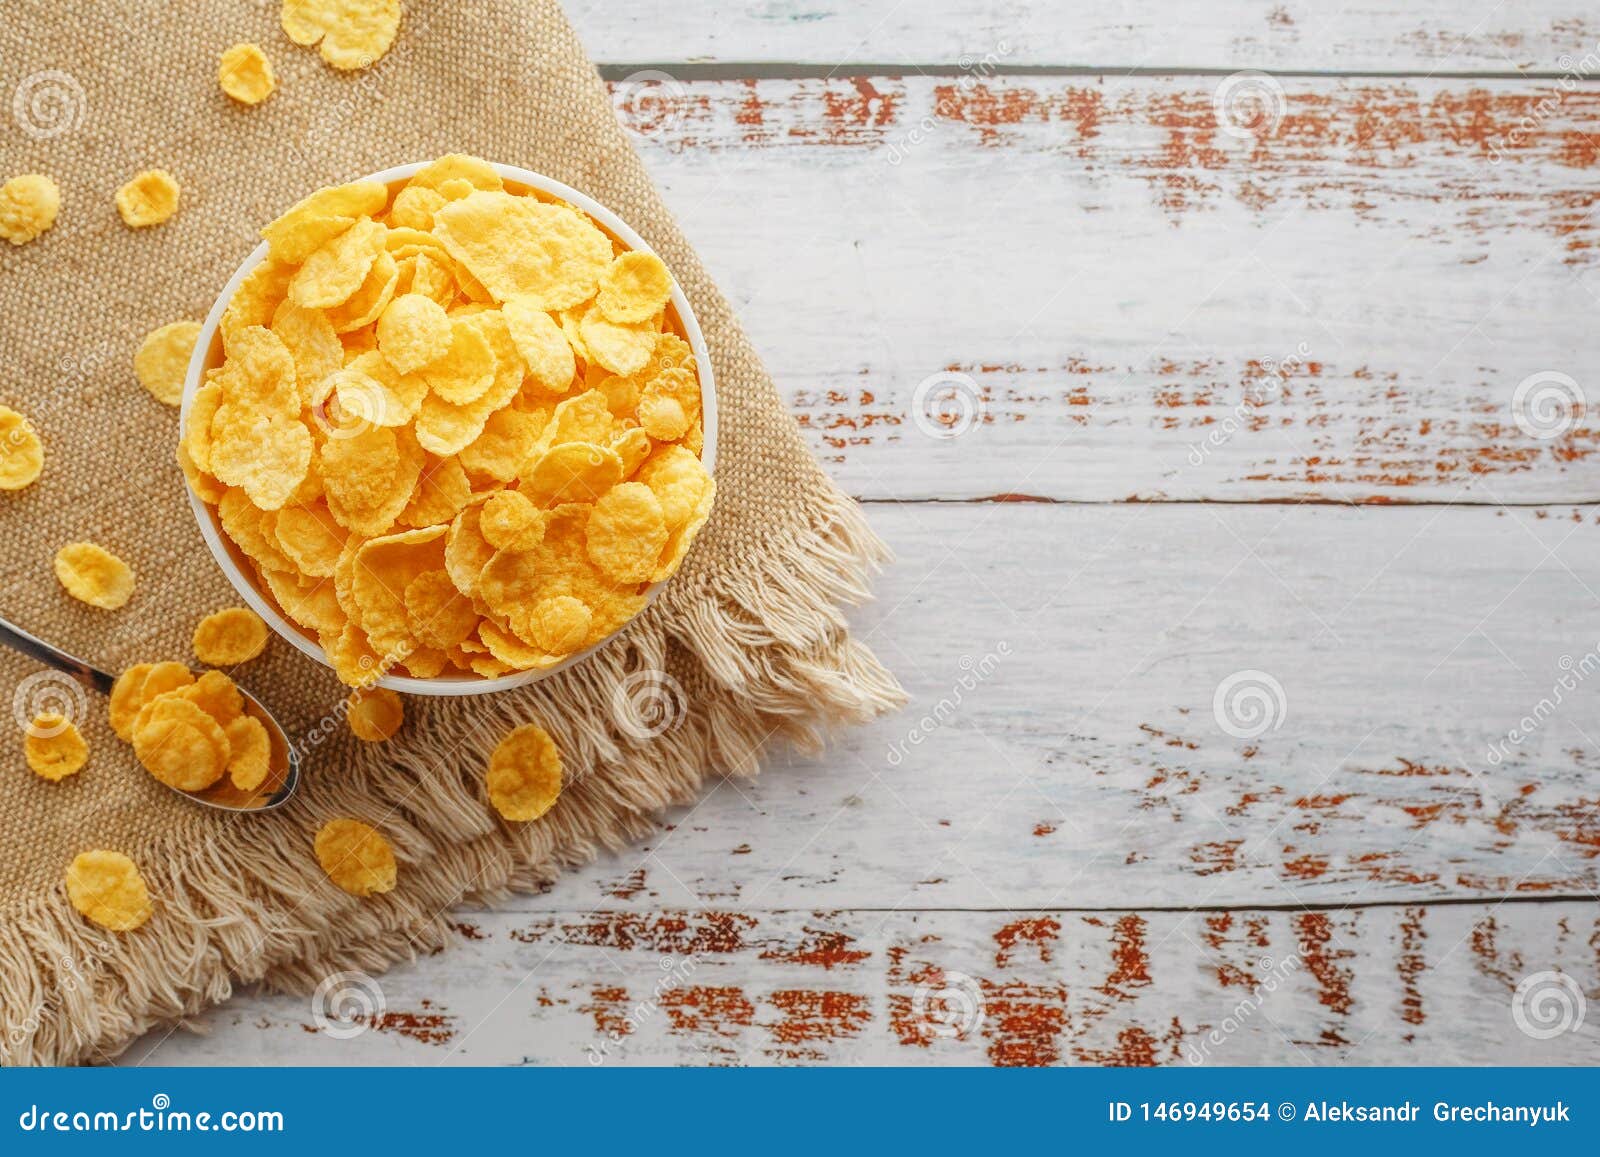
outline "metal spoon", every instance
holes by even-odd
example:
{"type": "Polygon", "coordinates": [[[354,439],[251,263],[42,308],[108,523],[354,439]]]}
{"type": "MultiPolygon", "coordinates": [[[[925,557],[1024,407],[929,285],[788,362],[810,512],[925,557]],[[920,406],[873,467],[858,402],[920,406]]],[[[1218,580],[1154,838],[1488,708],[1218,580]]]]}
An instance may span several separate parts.
{"type": "MultiPolygon", "coordinates": [[[[271,744],[270,771],[260,787],[252,792],[240,791],[226,775],[214,786],[201,792],[174,791],[188,799],[218,810],[251,812],[272,810],[282,806],[293,796],[299,782],[299,760],[283,729],[257,699],[240,687],[246,713],[263,724],[271,744]]],[[[88,689],[109,695],[115,681],[114,677],[0,619],[0,644],[67,674],[88,689]]]]}

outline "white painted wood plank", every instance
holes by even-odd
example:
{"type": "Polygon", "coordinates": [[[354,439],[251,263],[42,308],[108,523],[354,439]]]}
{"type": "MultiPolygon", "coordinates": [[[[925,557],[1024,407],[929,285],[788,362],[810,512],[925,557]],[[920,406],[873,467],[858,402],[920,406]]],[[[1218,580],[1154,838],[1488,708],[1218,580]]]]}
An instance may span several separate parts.
{"type": "Polygon", "coordinates": [[[1261,142],[1218,132],[1212,107],[1215,78],[1113,78],[1002,78],[974,84],[925,78],[696,83],[655,93],[615,86],[654,177],[743,319],[820,456],[854,494],[911,499],[1015,493],[1076,500],[1313,498],[1340,501],[1556,501],[1600,498],[1600,387],[1586,343],[1599,298],[1594,125],[1600,89],[1568,94],[1551,82],[1285,80],[1284,116],[1261,142]],[[1538,438],[1515,421],[1518,384],[1547,372],[1565,375],[1590,404],[1554,438],[1538,438]],[[945,423],[916,420],[944,399],[977,415],[958,438],[945,423]]]}
{"type": "Polygon", "coordinates": [[[783,758],[755,783],[724,783],[662,836],[579,874],[562,892],[514,901],[526,910],[592,905],[654,910],[666,906],[944,908],[1302,903],[1590,893],[1600,889],[1600,652],[1600,509],[1528,510],[1134,506],[956,506],[873,506],[871,519],[900,555],[856,627],[904,682],[913,700],[904,712],[851,732],[819,759],[783,758]],[[1216,691],[1230,681],[1275,697],[1258,736],[1236,710],[1214,714],[1216,691]]]}
{"type": "Polygon", "coordinates": [[[1563,903],[1366,909],[1347,912],[728,912],[477,914],[462,918],[452,949],[372,980],[352,978],[344,986],[363,1015],[342,1023],[303,997],[244,995],[201,1019],[210,1036],[151,1036],[123,1060],[148,1066],[264,1063],[363,1064],[883,1064],[910,1065],[1165,1064],[1594,1064],[1600,1061],[1600,1036],[1590,1022],[1564,1031],[1580,1001],[1600,996],[1594,945],[1600,931],[1593,904],[1563,903]],[[1516,998],[1517,985],[1531,977],[1541,999],[1516,998]]]}
{"type": "Polygon", "coordinates": [[[646,0],[622,5],[595,0],[574,0],[565,7],[595,60],[603,62],[803,62],[831,67],[866,62],[904,66],[977,62],[992,52],[1011,65],[1095,68],[1340,70],[1347,71],[1561,71],[1563,55],[1579,60],[1593,45],[1600,27],[1591,9],[1567,0],[1524,0],[1509,5],[1483,0],[1381,0],[1326,5],[1307,0],[1125,0],[1113,3],[1006,0],[942,0],[817,3],[813,0],[672,0],[646,0]]]}

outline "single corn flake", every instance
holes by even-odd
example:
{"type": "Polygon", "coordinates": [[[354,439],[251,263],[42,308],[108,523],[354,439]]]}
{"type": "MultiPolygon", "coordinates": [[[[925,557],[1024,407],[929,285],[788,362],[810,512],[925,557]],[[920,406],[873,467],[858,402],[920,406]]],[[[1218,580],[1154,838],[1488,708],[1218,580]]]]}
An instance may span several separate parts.
{"type": "Polygon", "coordinates": [[[75,909],[92,922],[111,931],[124,932],[137,929],[151,917],[153,910],[147,886],[136,865],[125,854],[104,850],[92,850],[78,854],[66,869],[65,882],[69,899],[75,909]]]}
{"type": "MultiPolygon", "coordinates": [[[[205,672],[191,684],[170,693],[188,699],[213,719],[224,730],[243,715],[244,703],[242,694],[229,676],[220,671],[212,670],[205,672]]],[[[136,719],[135,730],[139,726],[136,719]]]]}
{"type": "Polygon", "coordinates": [[[158,780],[180,791],[200,791],[213,786],[225,773],[230,751],[226,735],[214,718],[195,702],[178,694],[165,694],[150,700],[136,719],[133,730],[134,751],[141,764],[158,780]]]}
{"type": "Polygon", "coordinates": [[[568,594],[543,599],[532,608],[526,626],[530,641],[554,655],[563,655],[579,649],[589,641],[593,616],[590,607],[580,599],[568,594]]]}
{"type": "Polygon", "coordinates": [[[649,361],[659,330],[653,319],[627,323],[614,322],[606,318],[599,309],[590,309],[580,321],[579,328],[591,360],[618,375],[629,375],[642,370],[649,361]]]}
{"type": "Polygon", "coordinates": [[[118,210],[125,224],[132,228],[143,228],[158,225],[168,220],[176,213],[179,204],[180,188],[176,178],[169,172],[159,169],[142,171],[117,191],[115,199],[118,210]]]}
{"type": "Polygon", "coordinates": [[[614,487],[595,502],[593,512],[587,523],[587,549],[589,558],[605,573],[619,582],[634,583],[649,580],[669,537],[661,506],[652,489],[640,482],[624,482],[614,487]]]}
{"type": "Polygon", "coordinates": [[[243,607],[232,607],[215,612],[203,618],[194,631],[193,640],[194,653],[201,662],[213,667],[231,667],[258,657],[266,647],[268,636],[266,624],[254,611],[243,607]]]}
{"type": "Polygon", "coordinates": [[[389,892],[394,888],[397,878],[397,864],[390,844],[376,828],[358,820],[341,818],[328,821],[319,830],[314,840],[314,851],[321,866],[332,882],[348,893],[360,897],[389,892]]]}
{"type": "Polygon", "coordinates": [[[503,490],[493,493],[484,503],[479,522],[480,531],[487,542],[498,550],[519,551],[529,550],[538,545],[543,536],[544,525],[542,514],[526,496],[516,490],[503,490]]]}
{"type": "Polygon", "coordinates": [[[505,303],[502,312],[518,351],[526,364],[529,376],[540,389],[555,395],[563,394],[570,388],[576,372],[575,355],[560,326],[550,314],[525,298],[513,298],[505,303]]]}
{"type": "Polygon", "coordinates": [[[641,251],[628,251],[617,256],[601,275],[595,305],[604,318],[615,323],[633,323],[646,321],[663,309],[671,295],[672,279],[663,262],[654,254],[641,251]]]}
{"type": "Polygon", "coordinates": [[[364,69],[376,63],[390,48],[398,31],[402,12],[399,0],[283,0],[279,23],[292,41],[303,46],[319,45],[320,55],[330,66],[341,70],[364,69]]]}
{"type": "Polygon", "coordinates": [[[562,790],[562,761],[555,743],[543,729],[534,724],[526,724],[511,731],[499,742],[491,756],[485,782],[491,802],[502,817],[517,822],[537,820],[554,806],[562,790]]]}
{"type": "Polygon", "coordinates": [[[54,569],[59,581],[70,595],[92,606],[108,610],[117,609],[125,605],[133,593],[135,575],[127,564],[98,545],[86,541],[64,545],[57,553],[54,560],[54,569]]]}
{"type": "Polygon", "coordinates": [[[59,189],[50,177],[40,174],[26,174],[11,178],[0,186],[0,236],[14,245],[24,245],[52,227],[58,214],[60,201],[59,189]]]}
{"type": "Polygon", "coordinates": [[[614,256],[610,240],[587,218],[572,209],[502,192],[480,190],[435,212],[435,232],[452,255],[499,302],[525,294],[532,305],[544,310],[566,310],[588,300],[595,293],[601,273],[614,256]]]}
{"type": "Polygon", "coordinates": [[[540,457],[526,476],[524,491],[537,505],[551,507],[570,502],[593,502],[621,480],[622,466],[620,459],[611,449],[583,442],[557,444],[540,457]]]}
{"type": "Polygon", "coordinates": [[[119,738],[131,743],[135,723],[143,708],[157,696],[191,685],[195,681],[193,673],[181,663],[169,661],[155,664],[138,664],[128,668],[115,681],[110,697],[109,716],[112,729],[119,738]]]}
{"type": "Polygon", "coordinates": [[[420,573],[407,584],[404,594],[405,613],[412,635],[429,648],[448,650],[472,634],[479,617],[474,605],[458,591],[447,572],[442,568],[420,573]]]}
{"type": "Polygon", "coordinates": [[[57,782],[79,771],[88,759],[88,746],[73,722],[58,712],[45,712],[35,717],[29,726],[24,746],[26,763],[40,777],[53,782],[57,782]]]}
{"type": "Polygon", "coordinates": [[[34,482],[42,472],[44,456],[42,444],[37,432],[27,418],[13,410],[0,405],[0,490],[7,491],[21,490],[34,482]]]}
{"type": "Polygon", "coordinates": [[[184,320],[162,326],[147,335],[135,356],[134,366],[137,379],[151,395],[166,405],[175,406],[180,403],[190,358],[201,328],[200,323],[184,320]]]}
{"type": "Polygon", "coordinates": [[[357,738],[367,742],[380,742],[388,740],[404,722],[404,710],[402,698],[391,689],[374,687],[353,693],[346,701],[346,719],[351,731],[357,738]]]}
{"type": "Polygon", "coordinates": [[[276,84],[273,69],[263,49],[254,43],[236,43],[221,54],[218,70],[218,82],[224,93],[240,103],[252,106],[260,104],[274,91],[276,84]]]}
{"type": "Polygon", "coordinates": [[[450,319],[437,301],[418,293],[406,293],[394,298],[379,317],[376,327],[377,348],[390,365],[403,374],[409,374],[443,357],[450,352],[453,331],[450,319]]]}
{"type": "Polygon", "coordinates": [[[224,728],[230,749],[227,772],[232,784],[241,791],[254,792],[266,781],[271,768],[271,742],[264,725],[257,719],[248,715],[241,715],[224,728]]]}

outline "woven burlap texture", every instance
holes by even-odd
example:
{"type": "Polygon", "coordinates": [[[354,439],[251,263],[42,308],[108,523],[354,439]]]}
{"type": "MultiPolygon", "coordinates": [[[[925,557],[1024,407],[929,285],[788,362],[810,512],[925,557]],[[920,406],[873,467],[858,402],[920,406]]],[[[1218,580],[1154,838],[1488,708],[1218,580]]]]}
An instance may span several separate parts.
{"type": "MultiPolygon", "coordinates": [[[[106,726],[104,699],[87,694],[78,721],[93,751],[85,771],[55,785],[24,768],[20,729],[0,749],[0,1063],[68,1063],[109,1059],[145,1030],[189,1017],[248,981],[308,991],[334,969],[374,970],[444,942],[442,912],[456,900],[546,885],[561,869],[645,834],[662,808],[695,798],[708,776],[750,773],[771,738],[814,744],[831,725],[862,720],[901,701],[896,682],[848,632],[838,607],[861,599],[883,551],[854,506],[818,469],[730,311],[663,207],[585,54],[556,5],[535,0],[410,0],[395,48],[367,72],[339,74],[282,36],[273,3],[143,0],[66,7],[43,0],[11,0],[0,14],[0,87],[11,102],[0,173],[46,172],[63,192],[59,224],[34,243],[0,253],[0,401],[31,416],[48,449],[44,476],[26,492],[3,496],[0,615],[109,670],[156,658],[188,658],[195,621],[237,599],[202,544],[173,457],[178,414],[149,398],[132,376],[132,355],[144,333],[175,318],[201,319],[266,222],[313,188],[458,150],[555,176],[616,210],[662,255],[686,290],[709,341],[720,405],[716,510],[683,569],[648,613],[590,660],[528,689],[488,697],[408,700],[405,731],[382,746],[353,742],[338,716],[344,692],[327,672],[280,642],[236,674],[309,750],[302,796],[274,816],[222,816],[189,804],[150,779],[106,726]],[[505,825],[486,804],[481,777],[489,749],[508,728],[532,720],[548,728],[564,752],[569,781],[557,809],[535,824],[505,825]],[[67,905],[62,871],[78,851],[120,849],[140,864],[156,899],[156,916],[138,932],[117,936],[89,925],[67,905]],[[384,829],[401,862],[399,887],[383,898],[360,902],[329,885],[311,853],[315,828],[338,815],[362,817],[384,829]],[[50,571],[55,549],[77,539],[99,542],[130,562],[140,578],[132,602],[113,613],[68,598],[50,571]],[[178,216],[154,230],[127,230],[112,207],[116,187],[146,167],[169,168],[184,185],[178,216]],[[279,92],[255,110],[231,104],[214,83],[218,53],[239,39],[262,43],[278,68],[279,92]],[[618,689],[677,695],[685,710],[662,735],[645,738],[619,724],[618,689]]],[[[17,688],[38,666],[0,655],[0,687],[17,688]]]]}

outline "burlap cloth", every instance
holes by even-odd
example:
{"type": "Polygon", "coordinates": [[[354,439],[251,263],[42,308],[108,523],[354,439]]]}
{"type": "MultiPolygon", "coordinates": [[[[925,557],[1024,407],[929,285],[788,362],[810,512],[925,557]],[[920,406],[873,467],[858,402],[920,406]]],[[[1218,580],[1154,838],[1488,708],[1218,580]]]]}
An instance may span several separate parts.
{"type": "MultiPolygon", "coordinates": [[[[67,7],[53,0],[9,0],[0,11],[1,177],[34,170],[53,176],[63,192],[59,224],[36,242],[0,254],[0,401],[32,417],[48,449],[44,477],[26,492],[1,496],[0,615],[106,668],[190,655],[190,635],[200,614],[237,601],[196,530],[172,456],[178,416],[139,388],[130,363],[141,336],[170,319],[202,317],[265,223],[312,188],[458,149],[546,173],[589,193],[639,229],[684,284],[709,341],[721,408],[715,513],[680,573],[650,611],[590,661],[532,688],[479,699],[408,699],[406,730],[382,746],[353,742],[336,715],[345,692],[326,671],[279,642],[236,675],[274,708],[289,733],[315,742],[298,802],[274,816],[220,816],[180,799],[146,775],[107,728],[103,697],[88,695],[79,722],[93,752],[85,771],[58,785],[34,777],[22,763],[20,730],[0,746],[0,1062],[66,1063],[109,1058],[144,1030],[194,1014],[248,981],[307,991],[336,969],[374,970],[444,942],[442,912],[459,899],[547,885],[561,869],[648,832],[661,808],[692,799],[708,776],[750,773],[769,738],[815,742],[831,724],[860,720],[899,701],[896,682],[848,632],[837,607],[860,598],[883,548],[814,462],[727,306],[664,208],[558,5],[544,0],[410,0],[395,48],[367,73],[338,74],[278,31],[275,2],[116,0],[67,7]],[[564,750],[569,782],[556,809],[536,824],[506,825],[487,806],[481,782],[488,750],[508,728],[535,719],[564,750]],[[158,905],[155,917],[133,934],[103,933],[69,908],[62,871],[79,850],[121,849],[141,865],[158,905]],[[402,861],[398,888],[361,902],[329,885],[312,856],[312,832],[336,814],[380,823],[402,861]],[[119,612],[96,611],[67,597],[50,571],[54,550],[80,538],[99,542],[129,561],[140,577],[134,599],[119,612]],[[180,214],[155,230],[129,231],[112,208],[115,188],[144,167],[170,168],[184,185],[180,214]],[[280,90],[258,109],[235,107],[214,83],[218,52],[239,39],[262,43],[278,68],[280,90]],[[641,740],[619,725],[616,688],[631,673],[663,671],[628,684],[680,693],[686,712],[660,736],[641,740]]],[[[0,687],[9,695],[38,665],[0,654],[0,687]]]]}

